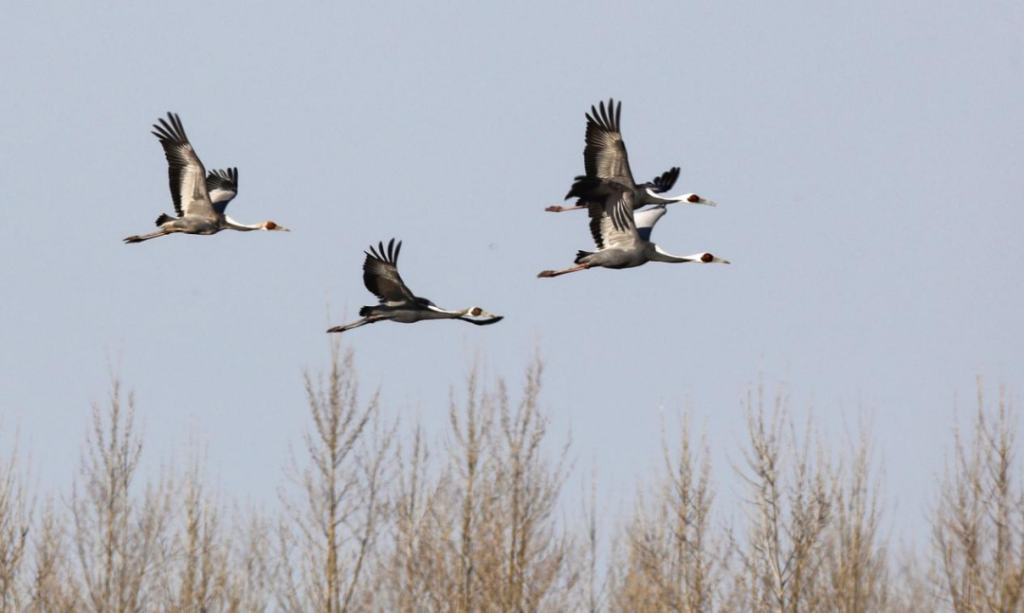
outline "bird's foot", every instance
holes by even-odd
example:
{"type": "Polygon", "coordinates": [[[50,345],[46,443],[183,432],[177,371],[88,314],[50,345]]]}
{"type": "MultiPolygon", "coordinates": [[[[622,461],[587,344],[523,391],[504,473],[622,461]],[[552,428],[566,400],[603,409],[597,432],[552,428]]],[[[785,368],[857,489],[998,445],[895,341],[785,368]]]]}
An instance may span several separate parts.
{"type": "Polygon", "coordinates": [[[550,212],[562,212],[564,209],[564,207],[557,205],[552,205],[545,208],[545,211],[550,212]]]}
{"type": "Polygon", "coordinates": [[[546,270],[541,272],[537,275],[538,277],[539,278],[547,278],[556,276],[556,272],[552,270],[546,270]]]}
{"type": "Polygon", "coordinates": [[[133,235],[135,236],[130,236],[124,239],[123,240],[125,244],[128,244],[142,242],[142,239],[137,235],[133,235]]]}

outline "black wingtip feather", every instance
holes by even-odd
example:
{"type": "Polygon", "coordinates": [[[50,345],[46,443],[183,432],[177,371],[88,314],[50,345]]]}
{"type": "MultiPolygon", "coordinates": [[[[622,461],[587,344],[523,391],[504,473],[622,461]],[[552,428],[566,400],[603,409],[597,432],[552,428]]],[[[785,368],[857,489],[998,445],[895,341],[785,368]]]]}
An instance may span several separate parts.
{"type": "Polygon", "coordinates": [[[153,125],[154,130],[153,134],[162,141],[168,141],[178,143],[189,143],[188,139],[180,119],[176,113],[168,112],[169,123],[162,118],[158,118],[158,124],[153,125]]]}
{"type": "Polygon", "coordinates": [[[363,252],[368,256],[386,263],[393,265],[397,265],[397,261],[402,245],[402,241],[396,242],[396,238],[391,238],[386,248],[381,240],[375,248],[372,244],[369,248],[369,252],[363,252]]]}

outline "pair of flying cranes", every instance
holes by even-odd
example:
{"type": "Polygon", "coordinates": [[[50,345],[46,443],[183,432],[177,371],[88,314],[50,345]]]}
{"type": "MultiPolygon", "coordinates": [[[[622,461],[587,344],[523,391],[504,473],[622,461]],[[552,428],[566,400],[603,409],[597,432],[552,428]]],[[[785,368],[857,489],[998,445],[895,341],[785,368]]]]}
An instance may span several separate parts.
{"type": "MultiPolygon", "coordinates": [[[[595,267],[618,269],[640,266],[650,261],[672,263],[730,263],[707,252],[686,256],[668,254],[649,239],[654,226],[665,213],[667,204],[682,203],[716,206],[713,202],[690,193],[679,196],[663,196],[676,182],[680,168],[674,167],[649,183],[635,184],[620,129],[621,105],[610,99],[607,108],[603,101],[587,115],[586,145],[584,150],[585,174],[576,178],[566,198],[577,198],[577,205],[572,207],[552,206],[546,210],[554,212],[589,209],[591,233],[598,251],[578,251],[573,267],[540,272],[540,278],[554,277],[595,267]]],[[[153,133],[161,142],[168,162],[170,188],[177,216],[162,214],[156,220],[157,232],[124,238],[125,244],[137,243],[176,233],[211,235],[224,230],[249,231],[290,231],[272,221],[249,224],[241,224],[225,214],[227,206],[238,193],[238,173],[236,168],[207,172],[188,139],[178,116],[168,112],[168,120],[160,119],[153,133]]],[[[402,243],[392,239],[386,246],[382,242],[368,251],[363,266],[365,287],[379,298],[379,305],[361,307],[359,321],[329,329],[328,333],[337,333],[385,320],[407,323],[435,319],[457,319],[479,325],[493,324],[504,319],[477,307],[455,310],[442,309],[429,300],[414,295],[399,275],[397,263],[402,243]]]]}

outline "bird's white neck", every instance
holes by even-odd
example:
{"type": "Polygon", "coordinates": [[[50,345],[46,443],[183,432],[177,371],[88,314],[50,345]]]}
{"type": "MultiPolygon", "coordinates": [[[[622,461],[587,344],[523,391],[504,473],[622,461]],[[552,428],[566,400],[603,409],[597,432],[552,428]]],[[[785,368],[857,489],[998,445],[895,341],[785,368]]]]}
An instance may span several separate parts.
{"type": "Polygon", "coordinates": [[[700,204],[700,200],[691,200],[691,198],[696,198],[695,194],[689,193],[683,194],[676,196],[663,196],[654,192],[651,188],[646,189],[650,204],[666,204],[679,203],[700,204]]]}
{"type": "Polygon", "coordinates": [[[460,317],[465,315],[469,313],[471,309],[469,308],[458,310],[453,310],[443,309],[435,305],[428,305],[428,309],[436,313],[454,318],[460,317]]]}
{"type": "Polygon", "coordinates": [[[669,263],[677,263],[700,262],[702,254],[697,254],[689,256],[679,256],[667,253],[655,244],[654,247],[654,253],[650,255],[650,260],[669,263]]]}
{"type": "Polygon", "coordinates": [[[242,224],[225,215],[225,223],[229,228],[240,231],[250,231],[263,229],[264,225],[263,222],[252,224],[242,224]]]}

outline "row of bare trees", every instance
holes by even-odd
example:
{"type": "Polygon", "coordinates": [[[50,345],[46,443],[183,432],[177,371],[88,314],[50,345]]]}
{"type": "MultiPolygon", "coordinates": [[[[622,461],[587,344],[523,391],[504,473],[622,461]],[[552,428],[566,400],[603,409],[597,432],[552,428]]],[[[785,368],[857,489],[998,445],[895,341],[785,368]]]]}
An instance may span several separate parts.
{"type": "Polygon", "coordinates": [[[726,511],[718,501],[707,433],[695,434],[685,414],[663,426],[662,462],[628,508],[598,511],[596,477],[580,514],[569,513],[561,497],[573,470],[569,441],[552,441],[540,396],[544,365],[533,359],[520,389],[510,391],[501,379],[489,385],[473,369],[460,392],[452,391],[445,435],[434,441],[417,422],[406,427],[382,414],[378,393],[365,400],[359,389],[351,352],[334,351],[327,372],[304,378],[311,420],[301,449],[286,466],[279,513],[238,506],[207,485],[202,452],[195,444],[183,469],[140,475],[143,441],[136,425],[134,400],[115,375],[107,403],[96,404],[72,492],[40,498],[16,448],[0,455],[0,611],[278,611],[775,611],[906,611],[1024,611],[1024,495],[1016,452],[1017,419],[1003,390],[993,404],[983,397],[981,380],[970,430],[957,430],[930,509],[931,543],[898,549],[887,530],[882,466],[872,445],[870,421],[863,423],[839,445],[829,443],[810,421],[793,418],[788,398],[756,386],[746,397],[747,434],[732,468],[745,484],[743,496],[726,511]]]}

